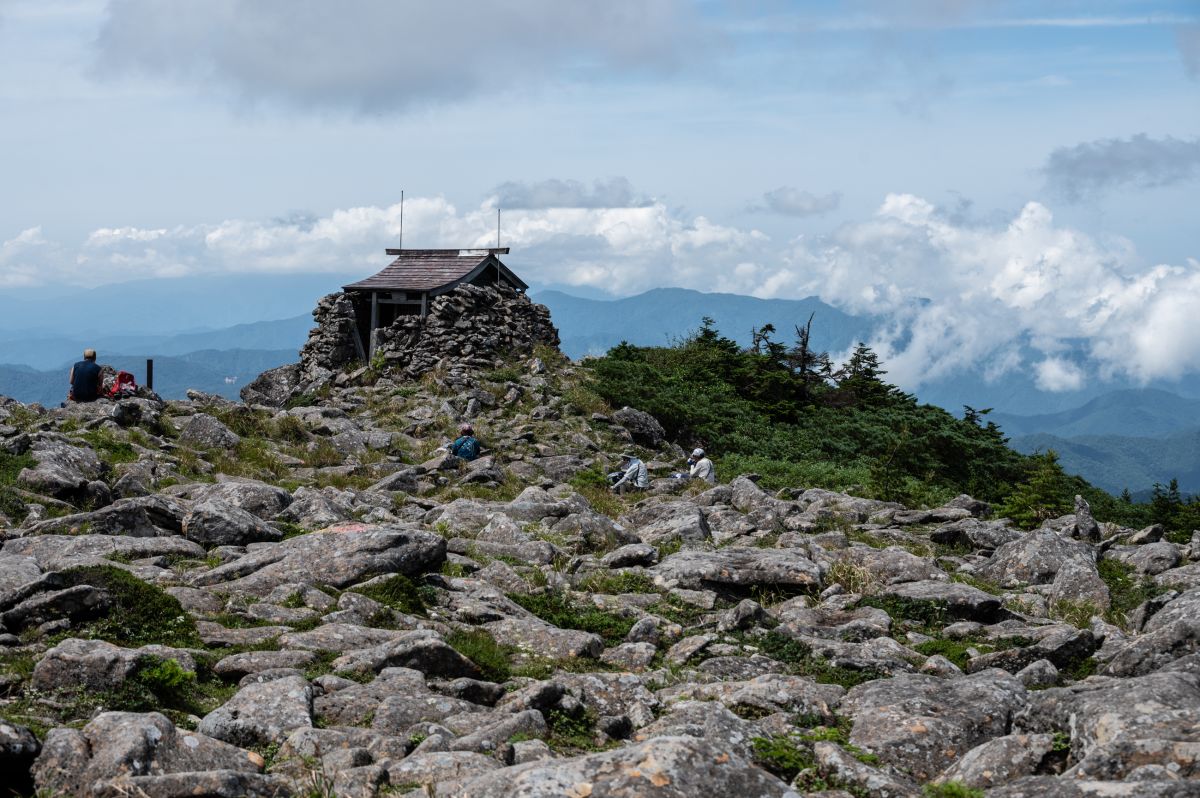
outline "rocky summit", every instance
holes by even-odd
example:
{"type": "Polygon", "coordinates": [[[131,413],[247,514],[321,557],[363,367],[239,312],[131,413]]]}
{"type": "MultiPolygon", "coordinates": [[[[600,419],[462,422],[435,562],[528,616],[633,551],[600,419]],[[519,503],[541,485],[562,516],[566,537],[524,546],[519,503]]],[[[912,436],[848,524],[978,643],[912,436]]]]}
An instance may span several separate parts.
{"type": "Polygon", "coordinates": [[[345,309],[336,295],[323,301],[300,363],[263,376],[238,403],[194,392],[186,402],[139,398],[50,409],[0,399],[0,776],[16,794],[55,796],[607,796],[1048,797],[1200,796],[1200,536],[1185,545],[1163,539],[1161,531],[1097,523],[1081,498],[1072,514],[1024,531],[968,495],[935,507],[909,507],[803,485],[767,492],[754,474],[721,474],[717,486],[673,478],[687,453],[637,408],[608,408],[589,387],[587,372],[559,355],[549,318],[524,298],[473,287],[436,299],[424,329],[407,320],[386,330],[376,362],[357,365],[344,339],[345,309]],[[638,452],[652,476],[648,490],[615,495],[605,479],[625,449],[638,452]],[[464,420],[475,425],[484,456],[464,463],[441,449],[464,420]]]}

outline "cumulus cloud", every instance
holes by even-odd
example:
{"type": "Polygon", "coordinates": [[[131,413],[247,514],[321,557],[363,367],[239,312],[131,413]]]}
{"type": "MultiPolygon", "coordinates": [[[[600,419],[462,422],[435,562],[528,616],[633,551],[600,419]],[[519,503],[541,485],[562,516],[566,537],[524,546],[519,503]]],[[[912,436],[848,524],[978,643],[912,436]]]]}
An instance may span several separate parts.
{"type": "Polygon", "coordinates": [[[1036,383],[1041,389],[1052,392],[1074,391],[1083,387],[1085,376],[1082,370],[1075,364],[1068,360],[1057,357],[1050,357],[1038,363],[1035,368],[1036,383]]]}
{"type": "Polygon", "coordinates": [[[652,200],[637,194],[629,181],[621,176],[605,180],[596,180],[590,187],[581,181],[553,179],[536,182],[524,182],[512,181],[503,183],[494,190],[493,202],[499,207],[507,209],[596,208],[646,207],[652,204],[652,200]]]}
{"type": "MultiPolygon", "coordinates": [[[[1192,333],[1200,311],[1200,262],[1145,267],[1129,242],[1116,238],[1099,240],[1059,224],[1045,205],[1030,201],[1004,224],[972,222],[910,194],[888,195],[871,217],[839,226],[826,236],[777,242],[757,230],[731,226],[654,203],[641,207],[553,207],[510,210],[504,217],[503,243],[514,248],[507,261],[531,284],[586,287],[625,295],[665,285],[782,299],[817,296],[844,310],[883,319],[870,342],[885,360],[890,378],[911,391],[928,381],[968,370],[993,378],[1024,369],[1045,390],[1071,390],[1118,375],[1144,380],[1200,372],[1200,339],[1192,333]]],[[[345,208],[321,217],[301,213],[275,220],[228,220],[214,224],[151,229],[128,227],[98,229],[74,248],[47,239],[37,227],[0,244],[0,287],[64,284],[84,285],[157,276],[245,272],[290,273],[323,271],[361,277],[382,267],[399,236],[400,207],[345,208]]],[[[442,198],[409,198],[404,211],[406,245],[490,247],[495,235],[494,198],[462,210],[442,198]]]]}
{"type": "Polygon", "coordinates": [[[131,71],[183,80],[204,87],[223,86],[245,101],[280,101],[293,106],[388,112],[423,102],[451,100],[527,82],[604,72],[670,68],[692,51],[698,30],[692,5],[680,0],[613,0],[603,3],[564,3],[557,0],[512,0],[502,3],[427,3],[384,0],[179,0],[166,4],[153,0],[111,0],[98,42],[100,67],[107,72],[131,71]]]}
{"type": "Polygon", "coordinates": [[[840,204],[841,195],[838,191],[823,195],[817,195],[790,186],[782,186],[764,194],[762,203],[752,205],[750,210],[754,212],[768,212],[797,217],[820,215],[837,209],[840,204]]]}
{"type": "Polygon", "coordinates": [[[1186,73],[1194,79],[1200,79],[1200,24],[1179,25],[1176,32],[1177,42],[1186,73]]]}
{"type": "Polygon", "coordinates": [[[1123,185],[1144,188],[1170,185],[1200,176],[1200,139],[1184,140],[1169,137],[1154,139],[1143,133],[1127,139],[1104,139],[1055,149],[1041,170],[1049,187],[1068,200],[1077,201],[1123,185]]]}

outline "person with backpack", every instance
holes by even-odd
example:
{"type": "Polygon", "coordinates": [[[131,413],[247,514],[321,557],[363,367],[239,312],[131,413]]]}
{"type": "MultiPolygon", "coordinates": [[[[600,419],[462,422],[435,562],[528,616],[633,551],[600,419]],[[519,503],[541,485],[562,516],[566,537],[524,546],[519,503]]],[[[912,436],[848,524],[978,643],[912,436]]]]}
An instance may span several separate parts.
{"type": "Polygon", "coordinates": [[[452,455],[467,461],[472,461],[480,457],[481,443],[474,436],[474,430],[470,424],[464,423],[459,428],[460,436],[449,445],[448,450],[452,455]]]}
{"type": "Polygon", "coordinates": [[[693,479],[700,479],[710,484],[716,484],[715,468],[711,460],[706,455],[705,451],[700,448],[695,448],[687,462],[689,469],[689,476],[693,479]]]}
{"type": "Polygon", "coordinates": [[[644,462],[633,453],[627,452],[621,455],[622,464],[621,470],[609,475],[614,482],[611,489],[618,494],[630,489],[643,490],[649,487],[648,471],[644,462]]]}
{"type": "Polygon", "coordinates": [[[91,402],[99,398],[100,392],[101,369],[96,362],[97,353],[94,349],[88,348],[83,351],[83,360],[74,364],[70,371],[69,376],[70,389],[68,395],[68,400],[74,402],[91,402]]]}

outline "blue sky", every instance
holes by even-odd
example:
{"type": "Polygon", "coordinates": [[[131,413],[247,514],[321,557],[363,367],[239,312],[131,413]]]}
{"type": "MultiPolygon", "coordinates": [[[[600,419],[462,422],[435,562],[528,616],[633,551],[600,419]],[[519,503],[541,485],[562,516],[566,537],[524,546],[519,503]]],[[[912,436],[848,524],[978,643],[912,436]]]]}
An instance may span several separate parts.
{"type": "Polygon", "coordinates": [[[897,335],[876,342],[902,374],[977,365],[1014,369],[1018,341],[1033,341],[1047,388],[1123,372],[1146,379],[1200,369],[1200,345],[1183,325],[1200,312],[1200,2],[997,2],[962,0],[815,2],[509,0],[503,3],[276,0],[0,0],[0,290],[211,273],[318,271],[358,274],[383,266],[382,247],[396,245],[400,191],[406,191],[406,246],[480,245],[491,241],[499,205],[514,266],[532,282],[587,293],[629,294],[662,284],[787,298],[815,294],[847,310],[895,313],[897,335]],[[1079,368],[1059,356],[1082,339],[1091,361],[1079,368]]]}

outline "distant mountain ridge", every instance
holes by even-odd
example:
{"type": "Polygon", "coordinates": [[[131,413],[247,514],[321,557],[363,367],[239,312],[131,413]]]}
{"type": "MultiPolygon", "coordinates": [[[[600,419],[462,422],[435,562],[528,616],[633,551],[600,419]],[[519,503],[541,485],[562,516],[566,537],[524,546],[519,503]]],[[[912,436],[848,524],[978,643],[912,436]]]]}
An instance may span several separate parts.
{"type": "Polygon", "coordinates": [[[1059,454],[1061,466],[1069,473],[1080,474],[1095,485],[1115,494],[1127,489],[1142,498],[1155,483],[1166,485],[1171,479],[1178,479],[1180,489],[1187,493],[1200,493],[1200,426],[1161,437],[1134,437],[1111,435],[1088,435],[1066,438],[1044,433],[1013,438],[1010,445],[1025,454],[1052,449],[1059,454]]]}
{"type": "Polygon", "coordinates": [[[1118,434],[1133,437],[1165,437],[1200,424],[1200,399],[1187,398],[1159,389],[1127,389],[1105,393],[1076,408],[1055,413],[1025,416],[993,411],[988,417],[1011,436],[1027,436],[1039,433],[1050,433],[1060,437],[1118,434]]]}
{"type": "MultiPolygon", "coordinates": [[[[155,356],[155,391],[166,398],[183,398],[189,388],[237,399],[240,388],[264,371],[296,360],[296,352],[290,349],[277,351],[232,349],[190,352],[179,356],[155,356]]],[[[56,405],[66,399],[68,368],[41,371],[18,365],[0,365],[0,394],[10,396],[26,404],[36,402],[46,405],[56,405]]],[[[140,385],[145,381],[146,356],[100,357],[103,363],[133,373],[140,385]]]]}
{"type": "Polygon", "coordinates": [[[668,346],[700,327],[703,316],[712,317],[719,332],[745,345],[750,343],[751,330],[771,322],[776,328],[776,340],[791,344],[795,339],[795,327],[804,325],[813,314],[813,346],[833,352],[847,351],[858,341],[867,338],[879,320],[872,317],[851,316],[814,297],[797,300],[767,300],[733,294],[707,293],[682,288],[657,288],[635,296],[609,300],[584,299],[556,291],[535,292],[532,298],[548,307],[561,336],[563,353],[576,359],[589,355],[600,355],[621,341],[644,346],[668,346]]]}

